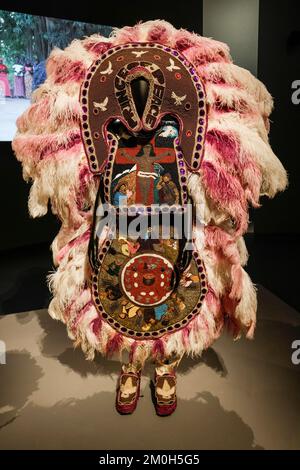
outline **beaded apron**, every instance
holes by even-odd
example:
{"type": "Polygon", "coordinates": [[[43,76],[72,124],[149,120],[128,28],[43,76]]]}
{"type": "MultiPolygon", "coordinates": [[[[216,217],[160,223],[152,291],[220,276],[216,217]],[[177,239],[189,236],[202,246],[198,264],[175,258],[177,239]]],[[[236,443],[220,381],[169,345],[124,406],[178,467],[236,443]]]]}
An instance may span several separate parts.
{"type": "Polygon", "coordinates": [[[91,172],[99,176],[99,188],[95,205],[92,231],[89,246],[89,260],[91,268],[91,287],[93,299],[99,315],[115,329],[124,335],[138,339],[154,339],[186,326],[199,312],[207,290],[205,270],[199,254],[194,250],[192,233],[185,230],[186,220],[194,224],[195,214],[187,190],[187,172],[197,171],[201,165],[206,127],[206,107],[204,87],[191,64],[176,50],[153,43],[132,43],[117,46],[110,49],[91,65],[81,88],[81,103],[82,107],[81,132],[91,172]],[[132,90],[132,81],[142,78],[147,83],[147,100],[142,113],[138,113],[132,90]]]}

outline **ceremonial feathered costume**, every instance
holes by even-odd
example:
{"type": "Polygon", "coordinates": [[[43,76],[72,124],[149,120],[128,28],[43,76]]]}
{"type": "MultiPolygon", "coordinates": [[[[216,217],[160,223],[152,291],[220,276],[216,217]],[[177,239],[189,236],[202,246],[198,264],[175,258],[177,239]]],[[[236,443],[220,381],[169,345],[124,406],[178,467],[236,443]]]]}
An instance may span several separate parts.
{"type": "MultiPolygon", "coordinates": [[[[65,323],[71,339],[82,348],[88,359],[93,359],[96,351],[106,356],[127,350],[132,361],[143,363],[146,359],[183,354],[198,355],[217,338],[226,324],[237,338],[242,332],[251,339],[255,330],[257,304],[255,288],[243,267],[247,261],[247,252],[243,238],[248,226],[248,206],[258,207],[261,194],[272,197],[287,186],[286,172],[268,144],[269,117],[273,100],[263,85],[247,71],[233,64],[226,44],[175,28],[165,21],[151,21],[116,30],[109,39],[96,35],[82,40],[75,40],[63,51],[55,48],[47,61],[47,80],[34,94],[33,103],[17,121],[18,131],[13,143],[13,149],[23,166],[24,178],[32,183],[29,201],[30,214],[34,217],[45,215],[50,201],[51,210],[61,220],[61,228],[52,245],[54,263],[57,269],[50,277],[50,286],[53,296],[49,309],[50,316],[65,323]],[[180,159],[181,143],[185,160],[189,160],[185,167],[189,198],[200,207],[202,224],[195,234],[195,267],[199,256],[199,280],[204,279],[199,295],[201,300],[199,307],[185,313],[185,303],[178,294],[176,301],[183,312],[177,324],[164,322],[157,308],[151,322],[142,323],[133,331],[124,323],[137,320],[139,312],[121,298],[122,311],[118,320],[107,312],[103,291],[116,303],[125,290],[133,288],[128,280],[133,271],[128,263],[122,290],[114,283],[114,289],[98,285],[97,269],[91,268],[88,258],[88,247],[92,229],[93,211],[99,186],[106,183],[99,176],[107,163],[103,155],[104,148],[114,136],[113,130],[102,135],[93,129],[93,121],[102,111],[111,113],[110,95],[102,95],[100,99],[88,103],[83,90],[92,88],[91,80],[108,76],[112,73],[109,54],[122,54],[126,44],[132,44],[135,59],[147,61],[147,52],[154,46],[157,64],[168,53],[168,73],[175,73],[174,84],[187,69],[196,83],[199,77],[199,87],[194,89],[202,103],[203,117],[197,146],[201,155],[187,148],[192,130],[182,129],[181,141],[175,139],[176,159],[180,159]],[[95,149],[98,144],[100,149],[95,158],[95,149]],[[86,114],[89,125],[84,126],[86,114]],[[94,139],[88,138],[91,131],[94,139]]],[[[165,200],[179,197],[169,174],[157,184],[158,192],[165,200]]],[[[174,110],[179,109],[189,91],[183,88],[172,95],[174,110]]],[[[114,188],[114,200],[121,201],[128,176],[114,188]]],[[[140,182],[155,178],[155,172],[139,167],[135,174],[145,178],[140,182]]],[[[112,276],[119,265],[110,261],[105,272],[112,276]]],[[[118,154],[120,168],[125,157],[131,157],[124,144],[125,150],[118,154]]],[[[153,73],[157,70],[139,61],[139,66],[153,73]]],[[[182,292],[193,293],[189,283],[185,282],[182,292]]],[[[186,105],[187,119],[194,111],[186,105]]],[[[105,247],[106,239],[103,235],[99,247],[105,247]]],[[[162,255],[155,255],[158,263],[164,262],[162,255]]],[[[131,303],[135,295],[131,289],[128,296],[131,303]]],[[[171,152],[164,152],[165,158],[172,158],[171,152]]],[[[160,139],[170,123],[165,123],[160,139]]],[[[124,259],[129,253],[122,251],[124,259]]],[[[186,275],[182,270],[180,279],[186,275]]]]}

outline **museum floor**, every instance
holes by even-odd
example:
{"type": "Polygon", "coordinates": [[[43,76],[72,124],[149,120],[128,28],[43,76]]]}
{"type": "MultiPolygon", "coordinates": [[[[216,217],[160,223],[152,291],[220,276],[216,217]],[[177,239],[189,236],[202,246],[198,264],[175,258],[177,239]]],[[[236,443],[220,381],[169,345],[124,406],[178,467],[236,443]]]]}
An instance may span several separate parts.
{"type": "Polygon", "coordinates": [[[153,371],[151,364],[146,368],[141,390],[142,395],[135,414],[121,417],[114,409],[115,385],[120,365],[115,361],[107,361],[99,358],[95,364],[85,361],[79,350],[74,350],[62,324],[51,319],[45,310],[0,316],[0,339],[6,343],[6,365],[0,365],[0,449],[7,449],[238,449],[300,449],[300,367],[291,363],[291,344],[296,339],[300,339],[300,317],[298,313],[267,290],[259,287],[258,327],[255,340],[251,342],[243,339],[235,343],[225,334],[198,360],[185,359],[182,363],[178,377],[178,409],[172,417],[160,418],[155,415],[151,398],[150,381],[153,371]]]}

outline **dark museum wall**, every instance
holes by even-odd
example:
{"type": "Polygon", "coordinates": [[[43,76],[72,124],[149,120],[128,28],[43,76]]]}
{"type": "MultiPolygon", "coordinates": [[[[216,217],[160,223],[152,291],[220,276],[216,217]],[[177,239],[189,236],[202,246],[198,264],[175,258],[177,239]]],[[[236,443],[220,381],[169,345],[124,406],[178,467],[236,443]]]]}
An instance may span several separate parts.
{"type": "Polygon", "coordinates": [[[275,2],[271,0],[260,0],[259,23],[258,76],[263,81],[274,98],[275,107],[271,117],[271,130],[270,137],[273,149],[282,161],[289,174],[289,187],[287,191],[271,201],[264,200],[262,208],[255,212],[255,233],[300,233],[300,222],[299,213],[300,191],[299,177],[300,171],[299,129],[300,121],[300,104],[293,104],[292,99],[292,82],[300,79],[300,2],[296,0],[286,0],[282,2],[275,2]]]}
{"type": "Polygon", "coordinates": [[[259,13],[259,0],[203,0],[203,35],[226,43],[229,45],[232,58],[236,64],[249,70],[255,75],[257,75],[258,37],[259,13]]]}
{"type": "Polygon", "coordinates": [[[4,251],[13,248],[31,245],[38,243],[51,242],[59,227],[59,223],[53,215],[49,213],[45,217],[34,219],[29,217],[28,207],[27,203],[30,185],[23,181],[21,165],[14,157],[11,148],[11,142],[0,142],[0,173],[1,177],[0,192],[0,199],[2,202],[2,221],[0,235],[0,251],[4,251]]]}
{"type": "Polygon", "coordinates": [[[203,34],[228,43],[235,63],[248,69],[262,81],[264,82],[274,99],[275,108],[271,116],[271,128],[270,139],[272,147],[287,169],[290,183],[288,191],[277,196],[271,201],[264,199],[262,206],[259,210],[252,211],[251,216],[254,223],[255,234],[293,233],[300,234],[300,221],[297,215],[297,203],[300,199],[300,187],[298,180],[300,161],[297,157],[298,151],[298,129],[300,121],[300,104],[292,104],[292,82],[300,79],[300,2],[296,0],[288,0],[284,2],[276,2],[269,0],[203,0],[203,34]]]}

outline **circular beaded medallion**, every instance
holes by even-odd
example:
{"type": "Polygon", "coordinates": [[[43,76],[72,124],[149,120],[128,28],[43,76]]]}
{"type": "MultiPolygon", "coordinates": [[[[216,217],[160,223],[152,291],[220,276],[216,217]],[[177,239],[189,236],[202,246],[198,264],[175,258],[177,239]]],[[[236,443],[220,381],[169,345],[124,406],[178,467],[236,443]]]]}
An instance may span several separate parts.
{"type": "Polygon", "coordinates": [[[160,255],[154,254],[141,254],[134,257],[126,263],[121,273],[121,286],[128,299],[141,306],[154,306],[166,301],[171,294],[173,289],[175,277],[175,273],[172,265],[168,259],[160,255]]]}

